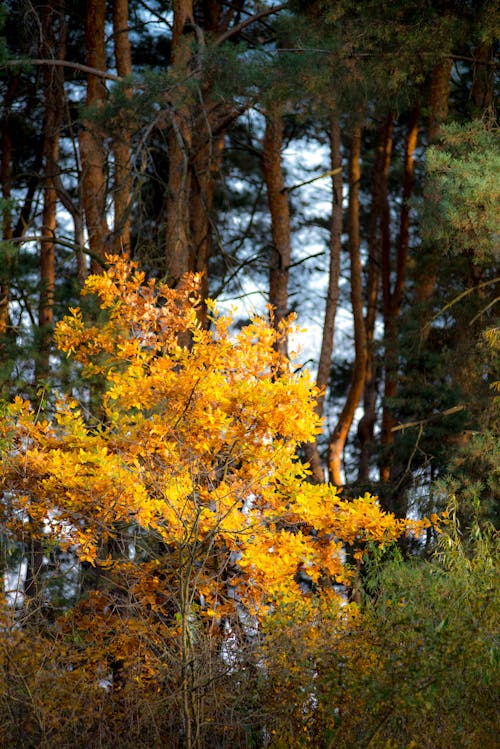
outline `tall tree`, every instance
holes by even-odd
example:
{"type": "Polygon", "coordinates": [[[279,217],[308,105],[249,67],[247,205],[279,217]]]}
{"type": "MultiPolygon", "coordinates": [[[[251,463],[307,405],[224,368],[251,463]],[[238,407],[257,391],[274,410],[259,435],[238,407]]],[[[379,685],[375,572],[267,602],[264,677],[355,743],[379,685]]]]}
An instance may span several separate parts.
{"type": "Polygon", "coordinates": [[[354,123],[350,141],[348,172],[349,196],[347,215],[348,244],[349,248],[351,301],[353,317],[355,357],[351,381],[346,399],[336,425],[330,438],[328,448],[328,466],[330,481],[336,485],[342,485],[342,456],[344,448],[365,383],[367,354],[367,341],[363,307],[361,250],[360,246],[359,201],[361,170],[360,164],[362,129],[361,125],[354,123]]]}
{"type": "MultiPolygon", "coordinates": [[[[121,120],[122,127],[120,132],[115,134],[113,141],[114,175],[113,197],[114,201],[114,251],[130,252],[130,220],[132,179],[131,168],[131,135],[126,121],[121,120]]],[[[113,0],[113,41],[117,73],[121,78],[132,77],[132,65],[131,48],[129,36],[129,7],[128,0],[113,0]]],[[[129,87],[124,94],[129,97],[132,95],[132,91],[129,87]]]]}
{"type": "MultiPolygon", "coordinates": [[[[279,108],[267,112],[262,157],[262,165],[271,220],[271,233],[272,237],[271,254],[269,265],[269,302],[273,309],[272,314],[274,325],[278,330],[288,311],[288,284],[291,259],[291,238],[290,215],[287,192],[282,167],[283,123],[283,115],[279,108]]],[[[286,354],[287,348],[287,342],[284,337],[279,345],[281,353],[286,354]]]]}
{"type": "MultiPolygon", "coordinates": [[[[330,380],[336,316],[339,299],[339,287],[341,260],[343,213],[343,185],[341,132],[340,125],[337,119],[332,117],[329,124],[329,142],[332,190],[332,197],[329,242],[329,259],[328,278],[321,346],[316,379],[317,384],[321,391],[317,399],[316,412],[320,418],[323,414],[326,389],[330,380]]],[[[324,472],[318,446],[318,436],[315,441],[305,446],[306,456],[310,464],[314,480],[320,482],[324,480],[324,472]]]]}
{"type": "MultiPolygon", "coordinates": [[[[99,129],[95,119],[91,120],[86,116],[79,134],[79,144],[82,173],[82,200],[85,212],[89,248],[92,254],[91,269],[96,272],[100,265],[99,260],[105,256],[109,232],[107,219],[106,190],[106,168],[103,135],[99,129]]],[[[86,108],[97,112],[104,106],[107,96],[105,81],[96,71],[107,71],[105,37],[106,0],[91,0],[86,4],[85,19],[85,60],[88,67],[94,69],[87,74],[86,108]]]]}

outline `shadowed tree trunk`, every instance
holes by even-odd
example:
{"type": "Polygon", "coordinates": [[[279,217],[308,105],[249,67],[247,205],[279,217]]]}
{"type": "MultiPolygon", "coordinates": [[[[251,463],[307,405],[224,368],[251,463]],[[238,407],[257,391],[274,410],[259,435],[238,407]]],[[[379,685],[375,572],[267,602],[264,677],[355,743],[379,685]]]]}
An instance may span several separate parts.
{"type": "MultiPolygon", "coordinates": [[[[2,197],[5,202],[2,212],[2,241],[9,242],[13,237],[12,207],[9,203],[12,193],[12,141],[10,129],[10,111],[18,84],[18,75],[10,83],[5,97],[2,121],[1,146],[1,165],[0,181],[2,192],[2,197]]],[[[0,339],[7,333],[9,326],[10,280],[11,262],[8,255],[2,258],[2,266],[0,270],[0,339]]],[[[5,351],[3,341],[0,345],[0,356],[5,355],[5,351]]]]}
{"type": "Polygon", "coordinates": [[[483,41],[476,46],[474,54],[473,76],[473,80],[471,92],[471,99],[475,111],[472,113],[476,116],[481,116],[485,114],[490,114],[494,117],[493,105],[494,99],[495,65],[494,67],[495,53],[494,46],[491,42],[483,41]]]}
{"type": "MultiPolygon", "coordinates": [[[[57,197],[56,181],[59,175],[59,141],[64,109],[64,73],[62,67],[46,67],[43,71],[45,106],[43,129],[44,135],[43,145],[44,177],[42,220],[39,264],[40,270],[40,289],[38,315],[39,334],[38,345],[38,353],[35,370],[35,384],[37,388],[44,387],[50,375],[49,364],[54,313],[55,267],[55,249],[57,197]]],[[[42,36],[40,48],[41,57],[48,59],[52,58],[64,60],[66,50],[66,23],[64,2],[60,2],[57,6],[40,5],[40,16],[42,36]]],[[[33,527],[33,533],[29,546],[24,591],[27,599],[34,599],[40,591],[40,576],[43,564],[43,552],[41,540],[43,529],[37,522],[29,521],[33,527]]]]}
{"type": "Polygon", "coordinates": [[[345,403],[328,445],[328,461],[329,479],[333,484],[342,485],[341,465],[343,452],[359,401],[363,392],[366,370],[367,348],[366,330],[363,312],[362,273],[360,250],[359,208],[361,133],[361,126],[355,125],[351,138],[349,157],[349,199],[347,217],[348,240],[350,260],[351,286],[351,299],[354,327],[355,357],[352,377],[345,403]]]}
{"type": "MultiPolygon", "coordinates": [[[[445,59],[436,65],[432,72],[428,102],[429,114],[427,136],[427,146],[432,146],[438,141],[441,127],[448,115],[449,88],[452,65],[452,59],[445,59]]],[[[439,249],[432,247],[422,253],[416,273],[416,281],[415,294],[416,302],[419,308],[420,322],[420,337],[421,345],[425,345],[429,332],[430,311],[429,310],[431,298],[434,292],[439,261],[439,249]]]]}
{"type": "Polygon", "coordinates": [[[390,240],[388,197],[388,177],[392,144],[393,117],[390,113],[381,125],[377,142],[372,185],[372,202],[368,262],[368,271],[366,297],[366,313],[365,322],[367,342],[367,355],[365,381],[363,397],[363,414],[358,426],[358,438],[360,445],[360,454],[358,466],[358,481],[368,480],[372,444],[376,415],[377,377],[375,366],[373,346],[378,304],[383,243],[388,244],[390,240]]]}
{"type": "MultiPolygon", "coordinates": [[[[105,154],[102,135],[96,124],[87,119],[83,123],[79,137],[79,141],[82,170],[82,197],[87,227],[89,248],[92,254],[91,268],[92,272],[100,272],[102,269],[98,260],[104,257],[108,235],[108,229],[106,215],[106,195],[105,154]]],[[[106,71],[105,28],[106,0],[88,0],[86,5],[85,28],[86,64],[90,67],[106,71]]],[[[106,90],[104,79],[89,73],[87,80],[86,106],[97,110],[102,107],[106,99],[106,90]]]]}
{"type": "MultiPolygon", "coordinates": [[[[114,172],[113,198],[114,202],[114,251],[128,253],[130,249],[130,218],[131,186],[132,182],[130,157],[131,137],[125,121],[120,133],[116,133],[113,140],[114,172]]],[[[113,0],[113,29],[114,49],[117,73],[121,77],[131,76],[132,72],[132,63],[128,27],[129,17],[128,0],[113,0]]],[[[125,93],[130,96],[132,92],[130,88],[125,93]]]]}
{"type": "MultiPolygon", "coordinates": [[[[398,388],[398,365],[396,345],[399,333],[399,326],[405,286],[409,238],[409,213],[414,181],[414,157],[419,128],[419,109],[414,108],[410,116],[405,144],[404,168],[400,225],[397,248],[395,281],[391,291],[390,276],[392,269],[387,262],[383,262],[383,272],[386,279],[384,287],[384,324],[385,354],[384,401],[381,430],[382,460],[380,468],[380,480],[385,483],[397,477],[398,469],[394,466],[391,448],[394,441],[394,432],[395,420],[391,413],[390,400],[396,397],[398,388]]],[[[385,508],[402,516],[406,513],[406,507],[396,507],[393,502],[385,508]]]]}
{"type": "MultiPolygon", "coordinates": [[[[290,214],[287,193],[284,180],[281,157],[283,128],[283,121],[282,112],[277,109],[266,114],[266,123],[263,146],[262,161],[263,174],[267,190],[267,197],[271,220],[272,247],[269,268],[269,302],[273,309],[273,326],[278,329],[281,322],[286,316],[288,311],[288,286],[291,251],[290,214]]],[[[281,353],[287,356],[287,341],[284,337],[279,345],[281,353]]]]}
{"type": "MultiPolygon", "coordinates": [[[[329,131],[330,154],[332,174],[332,210],[330,227],[329,270],[328,284],[320,355],[316,383],[323,391],[316,404],[316,413],[322,417],[324,403],[324,392],[329,382],[330,377],[335,327],[335,321],[339,296],[340,261],[341,256],[342,214],[342,194],[343,184],[341,138],[340,126],[337,120],[331,120],[329,131]]],[[[316,439],[315,443],[308,443],[305,447],[306,458],[310,464],[314,482],[321,483],[324,479],[324,473],[316,439]]]]}
{"type": "Polygon", "coordinates": [[[191,177],[190,164],[192,141],[192,121],[193,93],[188,89],[187,82],[190,76],[194,45],[196,40],[192,0],[175,0],[174,5],[174,20],[172,44],[172,62],[176,76],[181,82],[172,97],[172,101],[167,103],[169,118],[168,153],[169,157],[166,213],[166,273],[171,283],[177,284],[184,273],[192,270],[190,260],[191,249],[190,212],[191,177]]]}
{"type": "MultiPolygon", "coordinates": [[[[64,69],[60,67],[45,67],[43,73],[45,100],[45,110],[43,130],[44,134],[43,156],[44,160],[44,181],[42,223],[42,236],[40,252],[39,345],[39,354],[35,378],[38,383],[47,379],[49,372],[49,358],[52,336],[52,328],[54,311],[55,267],[55,247],[57,194],[56,183],[59,176],[59,142],[64,109],[64,69]]],[[[56,11],[44,5],[41,10],[43,15],[42,19],[43,39],[41,47],[41,56],[48,58],[53,56],[64,60],[66,47],[66,27],[64,3],[60,2],[56,11]],[[55,29],[59,31],[59,39],[55,38],[55,29]]]]}
{"type": "MultiPolygon", "coordinates": [[[[214,201],[216,185],[222,162],[224,143],[224,135],[212,135],[213,118],[207,113],[205,120],[205,126],[201,134],[203,141],[192,161],[191,198],[192,256],[190,264],[193,270],[202,274],[201,283],[201,294],[203,300],[208,296],[208,263],[213,250],[214,201]]],[[[203,304],[200,310],[200,320],[205,327],[206,321],[206,310],[203,304]]]]}

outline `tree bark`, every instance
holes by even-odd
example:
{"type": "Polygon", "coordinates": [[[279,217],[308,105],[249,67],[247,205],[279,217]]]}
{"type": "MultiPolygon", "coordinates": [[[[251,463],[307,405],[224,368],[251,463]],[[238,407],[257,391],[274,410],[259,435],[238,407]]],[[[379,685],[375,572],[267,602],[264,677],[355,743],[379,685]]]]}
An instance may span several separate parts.
{"type": "MultiPolygon", "coordinates": [[[[2,192],[2,197],[5,202],[2,213],[2,238],[6,243],[13,238],[12,208],[9,204],[12,193],[12,139],[10,129],[10,109],[13,102],[15,91],[17,87],[17,76],[9,85],[4,102],[4,110],[2,120],[1,149],[1,166],[0,181],[2,192]]],[[[11,263],[8,255],[2,259],[2,267],[0,271],[0,339],[7,333],[9,326],[10,282],[10,271],[11,263]]],[[[0,346],[0,355],[5,355],[5,348],[3,342],[0,346]]]]}
{"type": "MultiPolygon", "coordinates": [[[[336,315],[338,305],[340,270],[342,223],[342,196],[343,184],[341,138],[340,126],[337,120],[332,120],[329,129],[330,154],[332,174],[332,210],[330,228],[329,265],[329,275],[323,327],[322,340],[316,383],[322,389],[322,393],[318,398],[315,410],[321,418],[323,411],[325,394],[330,378],[336,315]]],[[[313,480],[320,483],[324,480],[324,473],[316,439],[314,443],[308,443],[305,447],[306,456],[311,468],[313,480]]]]}
{"type": "MultiPolygon", "coordinates": [[[[35,374],[36,383],[45,382],[49,374],[49,358],[51,345],[54,310],[55,272],[55,246],[57,198],[56,182],[59,175],[59,141],[64,109],[64,68],[50,68],[46,67],[43,71],[45,101],[43,158],[45,170],[42,221],[42,240],[40,244],[40,289],[38,319],[40,333],[38,358],[35,374]]],[[[66,31],[65,4],[61,1],[56,10],[46,6],[41,6],[43,38],[41,48],[42,56],[64,59],[66,52],[66,31]],[[55,28],[59,30],[59,39],[55,38],[55,28]]]]}
{"type": "MultiPolygon", "coordinates": [[[[79,138],[80,152],[82,167],[82,197],[86,220],[89,247],[94,258],[104,258],[109,233],[106,216],[106,193],[105,160],[103,137],[96,124],[87,119],[83,123],[79,138]]],[[[88,0],[86,6],[85,29],[86,61],[87,65],[98,70],[106,71],[105,28],[106,0],[88,0]]],[[[89,74],[87,80],[87,88],[86,105],[97,110],[102,107],[106,99],[105,79],[89,74]]],[[[97,259],[91,259],[91,272],[101,272],[102,268],[97,259]]]]}
{"type": "Polygon", "coordinates": [[[371,454],[371,446],[376,418],[377,377],[373,348],[379,292],[382,257],[382,245],[390,244],[388,193],[387,184],[392,143],[393,117],[390,113],[381,125],[377,142],[372,185],[372,202],[368,262],[368,272],[366,298],[366,313],[365,322],[367,341],[367,355],[365,381],[363,397],[363,415],[358,425],[358,438],[360,445],[360,454],[358,466],[358,480],[362,482],[368,480],[371,454]]]}
{"type": "MultiPolygon", "coordinates": [[[[113,240],[115,252],[129,253],[130,249],[130,217],[131,189],[132,185],[130,156],[131,144],[131,136],[125,121],[123,127],[120,133],[115,133],[112,144],[114,160],[114,184],[113,188],[114,210],[114,225],[113,240]]],[[[113,0],[113,30],[115,61],[118,74],[121,78],[132,75],[132,66],[131,51],[128,28],[129,18],[128,0],[113,0]]],[[[132,90],[127,88],[126,95],[131,96],[132,90]]]]}
{"type": "Polygon", "coordinates": [[[355,125],[352,133],[349,157],[349,198],[347,218],[348,239],[351,274],[351,301],[354,326],[355,358],[352,377],[345,403],[329,442],[328,451],[328,461],[329,479],[333,484],[342,485],[341,461],[345,445],[364,386],[366,370],[367,349],[366,330],[363,312],[362,271],[360,252],[359,203],[359,185],[361,173],[360,164],[361,140],[361,125],[355,125]]]}
{"type": "Polygon", "coordinates": [[[192,93],[185,84],[191,73],[193,46],[195,39],[195,26],[193,18],[193,0],[175,0],[174,5],[174,19],[172,45],[172,63],[175,74],[180,82],[172,99],[167,103],[170,119],[170,128],[168,138],[168,159],[169,157],[166,215],[166,270],[170,283],[176,285],[185,273],[192,269],[190,265],[191,243],[190,218],[190,205],[191,183],[190,163],[192,144],[192,93]]]}
{"type": "MultiPolygon", "coordinates": [[[[452,66],[452,59],[445,59],[436,65],[432,72],[428,103],[429,109],[429,115],[427,137],[427,146],[432,146],[438,141],[442,124],[446,119],[448,115],[449,85],[452,66]]],[[[419,309],[420,323],[420,343],[424,345],[429,333],[429,325],[430,315],[429,311],[430,301],[435,288],[439,259],[435,248],[431,248],[422,254],[416,274],[415,299],[419,309]]]]}
{"type": "MultiPolygon", "coordinates": [[[[56,182],[59,172],[59,141],[64,108],[64,71],[63,67],[47,68],[43,72],[45,107],[43,130],[44,134],[43,147],[44,173],[43,207],[42,212],[42,240],[40,244],[40,288],[38,314],[39,333],[38,354],[35,369],[35,386],[45,385],[49,377],[49,360],[51,347],[54,310],[55,272],[55,245],[54,241],[57,225],[57,199],[56,182]]],[[[60,60],[64,59],[66,50],[66,31],[65,4],[62,0],[56,8],[46,5],[40,5],[40,12],[42,36],[40,50],[42,57],[53,57],[60,60]]],[[[28,603],[40,593],[40,577],[43,565],[43,548],[42,543],[43,527],[40,523],[32,521],[33,531],[28,551],[24,593],[28,603]]]]}
{"type": "MultiPolygon", "coordinates": [[[[384,381],[384,400],[381,431],[382,461],[380,467],[380,481],[385,483],[395,478],[395,469],[391,450],[394,440],[394,431],[395,421],[389,404],[390,400],[396,397],[398,388],[398,366],[396,344],[399,332],[399,322],[401,314],[406,277],[407,260],[409,241],[409,213],[414,181],[414,157],[419,128],[419,110],[416,106],[411,113],[406,137],[401,211],[396,263],[396,275],[392,292],[389,286],[384,303],[385,376],[384,381]]],[[[395,506],[393,500],[384,505],[390,511],[405,514],[405,508],[395,506]]],[[[383,271],[386,275],[390,269],[384,267],[383,271]]]]}
{"type": "MultiPolygon", "coordinates": [[[[201,274],[201,286],[200,293],[204,301],[208,296],[208,263],[213,251],[214,200],[215,196],[216,180],[221,168],[224,145],[224,135],[213,135],[213,119],[207,111],[204,120],[204,127],[201,131],[202,143],[195,149],[196,153],[193,157],[191,169],[191,185],[190,216],[192,241],[190,267],[195,271],[201,274]]],[[[202,304],[199,315],[201,324],[206,326],[206,308],[202,304]]]]}
{"type": "Polygon", "coordinates": [[[483,41],[477,44],[474,54],[473,75],[473,80],[471,92],[471,97],[473,108],[472,114],[475,116],[490,115],[493,119],[495,114],[493,105],[494,101],[495,69],[494,63],[495,57],[494,45],[491,42],[483,41]]]}
{"type": "MultiPolygon", "coordinates": [[[[290,213],[282,166],[281,154],[283,143],[283,121],[282,112],[276,109],[267,114],[262,157],[262,168],[267,190],[267,197],[271,220],[272,247],[269,268],[269,302],[272,308],[272,318],[274,327],[278,330],[288,311],[288,286],[291,255],[291,244],[290,213]]],[[[279,345],[279,350],[285,357],[287,354],[287,340],[284,336],[279,345]]]]}

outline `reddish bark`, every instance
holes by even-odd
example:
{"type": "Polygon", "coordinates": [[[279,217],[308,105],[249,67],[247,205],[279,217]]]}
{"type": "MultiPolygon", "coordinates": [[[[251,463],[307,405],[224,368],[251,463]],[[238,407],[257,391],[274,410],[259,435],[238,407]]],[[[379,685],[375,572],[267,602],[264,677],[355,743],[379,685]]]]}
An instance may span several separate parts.
{"type": "Polygon", "coordinates": [[[351,275],[351,301],[354,324],[355,358],[352,377],[347,397],[335,428],[331,436],[328,448],[328,467],[330,481],[337,485],[342,485],[341,465],[344,448],[364,386],[366,370],[367,348],[366,330],[363,312],[362,271],[360,252],[359,206],[359,185],[361,173],[360,164],[361,140],[361,127],[357,124],[352,132],[349,157],[349,198],[347,222],[351,275]]]}
{"type": "MultiPolygon", "coordinates": [[[[114,248],[116,252],[130,252],[130,217],[131,189],[132,185],[130,163],[131,136],[125,122],[120,133],[116,133],[113,138],[114,174],[113,196],[114,204],[114,248]]],[[[117,72],[120,77],[130,76],[132,72],[131,50],[128,29],[129,17],[128,0],[113,0],[113,27],[114,49],[117,72]]],[[[131,96],[131,89],[125,93],[131,96]]]]}
{"type": "MultiPolygon", "coordinates": [[[[429,146],[435,144],[439,137],[441,126],[448,116],[449,87],[452,64],[451,59],[445,59],[435,66],[432,73],[428,102],[429,114],[427,140],[429,146]]],[[[435,288],[438,263],[439,259],[435,251],[426,253],[422,258],[422,262],[417,270],[415,294],[417,304],[420,310],[420,329],[421,343],[424,344],[428,336],[429,330],[429,303],[435,288]]]]}
{"type": "Polygon", "coordinates": [[[495,115],[493,104],[494,102],[495,68],[495,51],[494,46],[491,42],[483,41],[476,46],[474,55],[473,76],[473,82],[471,92],[471,99],[475,110],[472,114],[479,115],[490,114],[493,119],[495,115]]]}
{"type": "MultiPolygon", "coordinates": [[[[47,379],[49,372],[49,358],[54,310],[55,271],[55,244],[57,197],[56,182],[59,175],[59,141],[64,109],[64,68],[47,68],[43,70],[45,101],[43,158],[45,169],[42,220],[42,239],[40,245],[40,274],[39,325],[40,331],[39,354],[35,376],[37,381],[47,379]]],[[[41,47],[42,56],[64,59],[66,48],[66,27],[64,3],[60,2],[57,11],[45,5],[41,7],[43,36],[41,47]],[[56,27],[59,31],[58,39],[54,38],[56,27]]]]}
{"type": "Polygon", "coordinates": [[[358,438],[360,445],[360,454],[358,466],[358,480],[363,481],[368,480],[371,451],[376,414],[377,379],[373,354],[373,345],[379,293],[382,254],[388,252],[390,245],[390,228],[389,221],[388,188],[387,184],[392,146],[393,116],[389,114],[380,127],[375,159],[372,186],[372,201],[370,234],[368,260],[368,273],[366,297],[366,313],[365,322],[367,341],[367,355],[365,381],[363,397],[363,415],[358,426],[358,438]]]}
{"type": "MultiPolygon", "coordinates": [[[[82,167],[82,197],[86,220],[89,247],[92,255],[91,270],[98,273],[101,269],[99,259],[104,257],[108,235],[106,212],[105,156],[102,136],[96,124],[87,119],[83,124],[79,137],[80,152],[82,167]]],[[[86,61],[87,65],[98,70],[106,71],[105,34],[105,20],[106,4],[105,0],[88,0],[86,6],[85,29],[86,61]]],[[[89,73],[87,80],[87,89],[86,106],[98,109],[103,105],[106,99],[105,79],[89,73]]]]}
{"type": "MultiPolygon", "coordinates": [[[[10,108],[14,97],[14,93],[17,86],[16,79],[13,80],[8,88],[4,103],[4,112],[2,120],[1,147],[1,160],[0,183],[5,204],[2,213],[2,239],[7,242],[13,238],[12,211],[9,203],[12,192],[12,142],[9,119],[10,115],[10,108]]],[[[10,278],[10,261],[7,257],[3,262],[4,267],[0,271],[0,336],[4,335],[9,328],[10,278]]],[[[0,346],[1,355],[3,346],[0,346]]]]}
{"type": "MultiPolygon", "coordinates": [[[[414,174],[414,155],[417,141],[419,112],[416,107],[411,114],[406,138],[401,212],[396,264],[396,276],[392,292],[389,286],[384,298],[384,326],[385,352],[384,402],[381,429],[381,444],[383,448],[383,456],[380,468],[380,481],[385,482],[390,481],[393,470],[391,447],[394,441],[394,431],[395,421],[391,411],[390,400],[396,397],[398,388],[398,370],[397,353],[394,348],[397,339],[406,278],[406,272],[409,237],[409,205],[413,190],[414,174]]],[[[386,277],[390,277],[391,267],[386,261],[383,265],[383,272],[386,277]]]]}
{"type": "MultiPolygon", "coordinates": [[[[281,153],[283,144],[283,120],[281,111],[276,110],[267,114],[262,157],[262,168],[267,190],[267,197],[271,220],[272,247],[269,268],[269,301],[273,311],[273,321],[276,329],[287,315],[288,307],[288,286],[291,251],[290,214],[282,167],[281,153]]],[[[284,338],[279,346],[282,354],[287,355],[287,342],[284,338]]]]}
{"type": "MultiPolygon", "coordinates": [[[[330,227],[329,272],[321,348],[316,383],[324,392],[317,400],[316,411],[318,415],[322,417],[324,402],[324,393],[330,378],[336,315],[338,305],[340,269],[342,222],[342,193],[343,185],[341,139],[340,127],[338,121],[332,120],[329,131],[330,152],[332,175],[332,210],[330,227]]],[[[306,458],[310,464],[313,480],[319,483],[325,480],[317,440],[305,446],[306,458]]]]}
{"type": "Polygon", "coordinates": [[[195,33],[192,0],[175,0],[174,5],[174,19],[172,45],[172,61],[176,75],[181,82],[177,88],[175,98],[169,103],[170,125],[168,140],[168,153],[169,159],[166,216],[166,270],[171,283],[177,284],[184,273],[191,270],[190,257],[191,248],[190,209],[191,180],[190,163],[193,133],[192,128],[192,95],[183,84],[189,79],[192,55],[192,44],[195,33]]]}
{"type": "MultiPolygon", "coordinates": [[[[205,131],[201,132],[202,143],[192,161],[191,197],[190,203],[191,241],[191,251],[190,268],[202,274],[201,289],[201,295],[204,300],[208,295],[208,274],[207,269],[212,250],[214,216],[213,212],[216,182],[221,167],[224,144],[224,135],[212,136],[211,119],[208,114],[205,124],[205,131]]],[[[202,325],[206,325],[206,310],[203,305],[200,309],[200,321],[202,325]]]]}

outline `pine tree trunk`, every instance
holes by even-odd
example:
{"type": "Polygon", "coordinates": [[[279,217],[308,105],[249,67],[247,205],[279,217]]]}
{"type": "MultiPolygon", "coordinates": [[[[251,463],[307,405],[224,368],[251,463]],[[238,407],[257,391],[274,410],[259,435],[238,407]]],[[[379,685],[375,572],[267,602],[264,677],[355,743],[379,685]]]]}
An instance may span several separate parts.
{"type": "MultiPolygon", "coordinates": [[[[388,401],[396,397],[398,389],[398,365],[396,348],[399,332],[399,322],[401,314],[406,277],[407,260],[409,241],[409,213],[414,181],[414,157],[419,127],[419,110],[415,107],[411,114],[405,144],[404,171],[403,178],[402,201],[396,263],[396,275],[393,291],[389,289],[388,296],[384,303],[384,340],[386,341],[384,389],[384,400],[381,433],[381,442],[383,454],[380,470],[380,481],[385,483],[395,479],[400,470],[394,465],[391,450],[394,440],[393,428],[396,424],[388,401]]],[[[398,514],[405,514],[405,508],[400,505],[396,507],[393,501],[386,500],[385,508],[398,514]]],[[[385,266],[384,273],[388,273],[385,266]]]]}
{"type": "MultiPolygon", "coordinates": [[[[446,59],[436,65],[432,73],[428,104],[429,112],[427,139],[428,146],[434,145],[438,140],[442,123],[446,120],[448,113],[449,87],[452,64],[451,59],[446,59]]],[[[427,339],[429,332],[430,310],[430,301],[435,288],[439,257],[437,248],[433,247],[422,253],[416,275],[415,295],[420,317],[420,341],[422,346],[427,339]]]]}
{"type": "Polygon", "coordinates": [[[168,105],[169,115],[168,156],[169,160],[166,211],[166,270],[169,281],[174,285],[178,284],[184,273],[192,270],[190,260],[192,244],[191,242],[190,217],[191,175],[190,167],[193,133],[192,134],[193,96],[186,84],[191,73],[192,49],[195,38],[195,31],[192,0],[175,0],[174,5],[174,20],[172,44],[172,62],[176,77],[180,82],[168,105]]]}
{"type": "MultiPolygon", "coordinates": [[[[130,249],[130,218],[131,188],[132,183],[130,158],[131,140],[130,133],[124,121],[121,132],[115,134],[113,141],[114,171],[114,185],[113,189],[114,209],[114,251],[128,253],[130,249]]],[[[113,0],[113,21],[114,49],[117,73],[121,77],[131,76],[132,72],[131,52],[128,28],[129,18],[128,0],[113,0]]],[[[126,93],[129,97],[132,92],[130,88],[126,93]]]]}
{"type": "MultiPolygon", "coordinates": [[[[88,120],[83,121],[83,126],[79,136],[80,153],[82,166],[82,196],[88,235],[88,242],[92,257],[91,266],[92,272],[100,272],[102,268],[98,260],[105,256],[108,231],[106,215],[106,193],[105,160],[103,137],[96,124],[88,120]]],[[[105,30],[106,0],[88,0],[86,6],[85,29],[86,65],[102,71],[106,71],[105,30]]],[[[106,99],[106,90],[103,78],[88,73],[86,105],[98,109],[103,105],[106,99]]]]}
{"type": "Polygon", "coordinates": [[[474,54],[473,75],[473,80],[471,92],[471,98],[474,109],[473,115],[476,116],[490,115],[493,120],[495,114],[493,105],[494,101],[495,71],[495,52],[494,45],[490,42],[483,41],[476,45],[474,54]]]}
{"type": "MultiPolygon", "coordinates": [[[[64,78],[63,67],[45,67],[44,71],[45,111],[43,131],[44,135],[43,157],[45,166],[42,220],[42,239],[40,245],[40,255],[39,340],[39,353],[35,377],[37,383],[47,380],[49,373],[49,358],[52,336],[52,329],[54,310],[55,271],[55,245],[57,198],[56,181],[59,175],[59,141],[64,109],[64,78]]],[[[47,58],[54,57],[61,60],[65,58],[66,50],[66,28],[64,3],[60,2],[57,12],[46,6],[42,6],[42,33],[41,56],[47,58]],[[59,28],[59,39],[54,39],[55,28],[59,28]]]]}
{"type": "MultiPolygon", "coordinates": [[[[40,243],[40,289],[38,315],[39,332],[38,353],[35,370],[35,387],[45,386],[50,374],[49,361],[52,338],[52,328],[54,313],[55,267],[55,248],[57,199],[56,180],[59,174],[59,141],[64,109],[64,77],[63,68],[58,67],[52,68],[46,67],[43,72],[45,101],[43,154],[44,166],[44,180],[42,222],[42,239],[40,243]]],[[[46,5],[40,5],[42,38],[40,48],[40,57],[64,60],[66,51],[66,26],[64,2],[60,2],[56,10],[46,5]],[[55,29],[59,31],[59,39],[55,38],[55,29]]],[[[39,523],[31,523],[34,527],[27,559],[27,566],[24,590],[25,595],[28,600],[36,597],[40,590],[40,576],[43,564],[43,551],[41,539],[43,528],[39,523]]]]}
{"type": "MultiPolygon", "coordinates": [[[[273,323],[277,330],[281,322],[286,317],[288,310],[288,286],[291,251],[290,215],[287,192],[285,186],[281,159],[283,127],[282,111],[276,110],[267,114],[262,157],[262,167],[267,190],[267,197],[271,220],[272,247],[269,268],[269,302],[273,310],[273,323]]],[[[287,356],[287,341],[284,337],[278,348],[283,355],[287,356]]]]}
{"type": "MultiPolygon", "coordinates": [[[[12,141],[10,129],[10,109],[17,85],[14,79],[9,86],[4,103],[4,112],[2,120],[0,178],[2,197],[5,202],[2,213],[2,241],[9,242],[13,237],[12,207],[9,203],[12,193],[12,141]]],[[[0,357],[7,358],[4,344],[2,340],[9,328],[10,280],[11,263],[8,254],[2,261],[2,266],[0,270],[0,342],[0,357]]]]}
{"type": "MultiPolygon", "coordinates": [[[[329,275],[320,355],[316,383],[323,391],[316,404],[316,413],[321,417],[323,413],[325,391],[330,379],[336,315],[339,295],[342,223],[342,195],[343,185],[341,139],[340,125],[337,120],[331,120],[329,134],[332,177],[332,210],[330,228],[329,267],[329,275]]],[[[313,443],[308,443],[305,447],[306,457],[310,465],[314,482],[320,483],[325,480],[317,440],[313,443]]]]}
{"type": "Polygon", "coordinates": [[[361,127],[357,124],[352,132],[349,157],[349,199],[347,221],[351,276],[351,301],[354,324],[355,358],[352,377],[345,403],[329,442],[328,451],[328,461],[329,479],[333,484],[342,485],[341,461],[348,434],[352,424],[357,406],[363,392],[366,371],[367,345],[365,324],[363,312],[362,270],[360,250],[359,205],[359,185],[361,173],[360,164],[361,140],[361,127]]]}
{"type": "Polygon", "coordinates": [[[371,446],[376,418],[377,374],[374,360],[373,345],[379,293],[382,252],[382,244],[390,242],[387,182],[392,142],[393,117],[390,113],[381,126],[378,138],[372,185],[372,203],[368,263],[368,271],[366,301],[366,315],[365,322],[367,342],[367,355],[365,381],[363,397],[363,414],[358,426],[358,438],[360,446],[360,455],[358,465],[358,480],[362,482],[368,480],[371,454],[371,446]]]}
{"type": "MultiPolygon", "coordinates": [[[[202,142],[198,144],[195,155],[192,160],[191,173],[191,190],[190,213],[192,244],[192,257],[190,263],[192,270],[201,274],[201,296],[204,301],[208,295],[208,263],[213,250],[214,201],[216,182],[221,167],[224,144],[224,135],[213,135],[213,122],[209,113],[205,112],[203,118],[205,126],[201,131],[202,142]]],[[[206,323],[206,308],[202,304],[199,314],[201,324],[205,327],[206,323]]]]}

